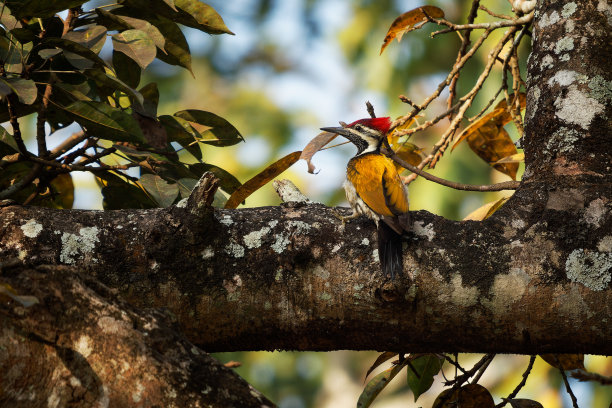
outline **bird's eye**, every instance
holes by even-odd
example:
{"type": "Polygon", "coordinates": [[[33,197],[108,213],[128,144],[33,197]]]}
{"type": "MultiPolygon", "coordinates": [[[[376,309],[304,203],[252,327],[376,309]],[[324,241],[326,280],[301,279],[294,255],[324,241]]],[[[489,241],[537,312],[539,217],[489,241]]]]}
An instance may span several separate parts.
{"type": "Polygon", "coordinates": [[[362,131],[363,129],[361,125],[356,125],[354,129],[358,131],[362,131]]]}

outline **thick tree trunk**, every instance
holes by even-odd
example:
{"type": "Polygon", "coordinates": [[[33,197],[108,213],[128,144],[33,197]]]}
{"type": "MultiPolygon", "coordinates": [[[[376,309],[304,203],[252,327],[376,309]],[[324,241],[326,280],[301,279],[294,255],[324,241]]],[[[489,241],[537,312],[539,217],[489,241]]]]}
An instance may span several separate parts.
{"type": "MultiPolygon", "coordinates": [[[[453,222],[423,211],[413,214],[413,236],[405,244],[404,275],[391,282],[383,277],[376,257],[374,224],[366,220],[355,220],[343,228],[330,209],[322,205],[291,203],[276,207],[234,210],[207,209],[195,196],[185,208],[102,212],[7,206],[0,210],[0,259],[3,264],[0,284],[10,284],[18,295],[36,296],[40,303],[27,307],[1,294],[2,333],[0,347],[14,347],[15,337],[26,343],[26,365],[45,359],[55,369],[77,365],[83,377],[64,377],[65,386],[78,393],[78,381],[94,385],[83,398],[95,400],[121,384],[105,376],[111,361],[130,360],[130,347],[137,347],[154,370],[159,389],[177,389],[175,371],[163,367],[204,357],[189,354],[186,340],[175,339],[187,352],[181,355],[155,354],[155,340],[146,339],[148,328],[130,322],[154,322],[155,316],[135,309],[168,308],[189,340],[208,351],[292,349],[297,350],[369,349],[407,351],[484,351],[527,353],[575,353],[612,354],[612,188],[610,119],[611,59],[609,46],[611,10],[605,1],[568,2],[539,0],[530,59],[525,138],[526,172],[521,187],[503,208],[485,222],[453,222]],[[37,265],[68,265],[115,290],[131,307],[66,271],[40,274],[37,265]],[[119,341],[103,331],[115,326],[123,338],[135,339],[112,356],[96,351],[88,354],[84,335],[101,350],[119,341]],[[17,274],[9,265],[21,262],[31,267],[17,274]],[[42,323],[52,321],[57,337],[42,323]],[[50,358],[37,351],[56,350],[50,358]]],[[[30,370],[16,381],[33,384],[30,370]]],[[[12,364],[0,359],[0,371],[12,364]]],[[[250,404],[262,404],[258,394],[250,404]]]]}

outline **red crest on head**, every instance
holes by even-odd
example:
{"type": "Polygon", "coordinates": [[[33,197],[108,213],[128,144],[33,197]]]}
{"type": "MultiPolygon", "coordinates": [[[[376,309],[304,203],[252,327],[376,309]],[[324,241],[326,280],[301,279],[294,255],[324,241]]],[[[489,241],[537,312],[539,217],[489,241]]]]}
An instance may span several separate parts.
{"type": "Polygon", "coordinates": [[[376,118],[368,118],[360,119],[349,124],[347,127],[352,127],[357,124],[361,124],[370,128],[378,130],[382,133],[385,134],[388,132],[392,122],[391,121],[390,117],[380,117],[376,118]]]}

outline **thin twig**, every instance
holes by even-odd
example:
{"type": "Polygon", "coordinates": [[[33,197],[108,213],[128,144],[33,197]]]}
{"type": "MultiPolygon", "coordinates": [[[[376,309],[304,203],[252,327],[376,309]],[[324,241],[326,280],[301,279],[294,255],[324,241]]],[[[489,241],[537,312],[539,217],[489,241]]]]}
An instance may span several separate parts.
{"type": "Polygon", "coordinates": [[[54,159],[64,154],[89,137],[83,130],[78,132],[74,133],[69,137],[65,139],[62,143],[52,150],[50,155],[47,157],[50,159],[54,159]]]}
{"type": "Polygon", "coordinates": [[[500,21],[485,23],[470,24],[456,25],[444,19],[432,19],[432,22],[449,27],[449,28],[431,33],[431,37],[435,37],[437,35],[461,30],[476,29],[494,30],[499,28],[523,26],[523,25],[531,22],[533,18],[533,12],[517,19],[506,20],[506,19],[500,21]]]}
{"type": "Polygon", "coordinates": [[[529,376],[533,366],[536,359],[536,355],[531,355],[528,365],[526,369],[522,375],[522,380],[512,392],[498,404],[494,408],[500,408],[504,406],[514,398],[523,387],[526,383],[528,376],[529,376]]]}
{"type": "MultiPolygon", "coordinates": [[[[466,372],[464,368],[458,363],[458,360],[456,361],[452,359],[447,355],[443,355],[445,356],[445,360],[455,367],[455,370],[459,370],[463,373],[465,373],[466,372]]],[[[455,371],[455,376],[457,375],[457,371],[455,371]]],[[[456,354],[455,356],[457,357],[456,354]]]]}
{"type": "Polygon", "coordinates": [[[484,5],[480,5],[479,8],[479,9],[484,11],[490,15],[497,18],[504,20],[511,20],[514,18],[511,16],[496,13],[490,10],[486,7],[484,5]]]}
{"type": "Polygon", "coordinates": [[[371,118],[376,118],[373,105],[368,101],[367,100],[366,105],[367,111],[371,118]]]}
{"type": "Polygon", "coordinates": [[[569,382],[565,373],[565,371],[561,362],[556,355],[552,355],[556,363],[556,367],[558,367],[559,372],[560,372],[564,382],[566,390],[570,397],[574,408],[579,408],[577,400],[572,390],[571,389],[569,382]]]}
{"type": "MultiPolygon", "coordinates": [[[[464,34],[462,41],[461,47],[457,55],[456,59],[455,64],[459,63],[465,54],[470,44],[470,35],[473,29],[468,29],[464,34]]],[[[458,71],[451,81],[449,85],[449,96],[447,102],[447,107],[451,108],[455,99],[456,87],[461,71],[458,71]]],[[[473,0],[470,12],[467,20],[469,24],[473,23],[477,15],[478,7],[480,0],[473,0]]]]}
{"type": "MultiPolygon", "coordinates": [[[[491,191],[514,190],[518,189],[520,185],[520,181],[510,181],[489,185],[477,185],[465,184],[454,182],[437,177],[429,173],[423,171],[400,158],[396,153],[386,155],[401,166],[412,172],[417,174],[428,180],[454,189],[466,191],[477,191],[484,192],[491,191]]],[[[391,152],[392,150],[388,147],[391,152]]]]}
{"type": "Polygon", "coordinates": [[[487,360],[483,366],[479,368],[479,369],[477,373],[474,377],[471,382],[471,384],[477,384],[480,379],[486,370],[489,366],[493,359],[489,359],[491,360],[487,360]]]}
{"type": "Polygon", "coordinates": [[[38,175],[42,167],[42,165],[36,162],[29,173],[18,181],[13,184],[0,192],[0,199],[5,199],[16,193],[29,185],[31,181],[35,179],[38,175]]]}
{"type": "MultiPolygon", "coordinates": [[[[394,121],[389,129],[391,130],[411,120],[421,111],[426,109],[432,101],[438,98],[443,90],[446,88],[456,74],[474,54],[480,47],[492,31],[493,30],[486,30],[466,54],[459,63],[454,65],[451,71],[447,76],[445,80],[440,83],[435,91],[420,105],[414,106],[414,109],[408,114],[394,121]]],[[[398,132],[398,137],[409,132],[405,130],[398,132]]]]}
{"type": "Polygon", "coordinates": [[[495,356],[495,354],[491,353],[485,355],[469,370],[463,374],[454,378],[454,379],[445,383],[446,386],[452,385],[457,387],[460,386],[467,381],[484,365],[489,363],[495,356]]]}
{"type": "Polygon", "coordinates": [[[573,370],[570,374],[573,378],[577,379],[582,382],[583,381],[592,381],[597,382],[603,385],[612,385],[612,377],[604,376],[597,373],[594,373],[579,369],[573,370]]]}
{"type": "Polygon", "coordinates": [[[46,141],[46,133],[45,126],[47,115],[47,111],[50,99],[53,89],[52,83],[47,83],[43,94],[41,106],[37,116],[37,122],[36,126],[37,130],[36,137],[38,149],[38,156],[43,158],[48,156],[46,141]]]}
{"type": "Polygon", "coordinates": [[[11,94],[6,96],[7,104],[7,108],[9,115],[9,122],[11,125],[13,132],[13,137],[15,141],[20,152],[26,157],[32,156],[31,154],[27,149],[23,140],[21,133],[20,127],[14,107],[15,99],[15,94],[11,94]]]}

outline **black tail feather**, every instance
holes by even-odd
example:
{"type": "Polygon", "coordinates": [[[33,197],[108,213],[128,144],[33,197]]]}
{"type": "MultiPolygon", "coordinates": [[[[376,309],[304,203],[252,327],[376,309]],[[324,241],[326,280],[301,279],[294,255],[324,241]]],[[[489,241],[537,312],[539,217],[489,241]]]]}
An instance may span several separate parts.
{"type": "Polygon", "coordinates": [[[403,270],[402,236],[395,231],[392,227],[383,222],[379,222],[378,229],[378,252],[382,270],[385,276],[390,276],[393,280],[396,275],[401,275],[403,270]]]}

